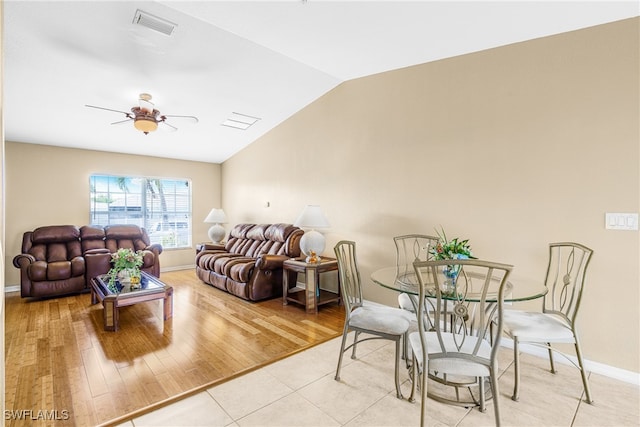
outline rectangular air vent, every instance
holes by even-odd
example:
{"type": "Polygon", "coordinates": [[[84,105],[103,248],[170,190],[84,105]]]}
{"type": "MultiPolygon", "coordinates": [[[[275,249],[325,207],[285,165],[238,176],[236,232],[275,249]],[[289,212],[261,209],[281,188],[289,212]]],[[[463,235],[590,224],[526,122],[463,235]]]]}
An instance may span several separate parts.
{"type": "Polygon", "coordinates": [[[232,112],[229,118],[222,122],[221,125],[238,129],[246,130],[260,120],[260,118],[255,117],[247,115],[240,113],[232,112]]]}
{"type": "Polygon", "coordinates": [[[170,36],[178,25],[169,21],[158,17],[138,9],[134,16],[133,23],[144,26],[151,29],[162,33],[170,36]]]}

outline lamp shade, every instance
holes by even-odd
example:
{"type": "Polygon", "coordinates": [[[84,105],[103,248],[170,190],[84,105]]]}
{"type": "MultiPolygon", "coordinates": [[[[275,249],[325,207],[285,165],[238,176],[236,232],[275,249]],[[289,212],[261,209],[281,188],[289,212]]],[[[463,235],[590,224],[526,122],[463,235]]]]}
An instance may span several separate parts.
{"type": "Polygon", "coordinates": [[[209,213],[203,222],[208,223],[215,223],[219,224],[226,223],[226,216],[223,210],[218,208],[213,208],[209,213]]]}
{"type": "Polygon", "coordinates": [[[211,241],[215,243],[221,243],[226,233],[224,227],[219,224],[226,223],[226,216],[223,210],[217,208],[213,208],[206,217],[204,221],[206,223],[211,223],[215,224],[209,228],[208,235],[211,241]]]}
{"type": "Polygon", "coordinates": [[[321,209],[319,205],[307,205],[303,210],[296,220],[294,226],[303,228],[318,229],[331,227],[327,219],[321,209]]]}

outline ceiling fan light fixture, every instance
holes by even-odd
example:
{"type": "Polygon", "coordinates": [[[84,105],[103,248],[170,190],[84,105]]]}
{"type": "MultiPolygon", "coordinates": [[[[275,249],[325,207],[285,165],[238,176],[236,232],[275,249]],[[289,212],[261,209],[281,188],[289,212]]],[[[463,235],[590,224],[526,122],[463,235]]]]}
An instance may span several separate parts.
{"type": "Polygon", "coordinates": [[[136,117],[134,121],[134,127],[139,130],[146,134],[155,131],[158,127],[158,125],[154,118],[148,117],[136,117]]]}
{"type": "Polygon", "coordinates": [[[198,120],[196,116],[176,115],[160,115],[160,111],[154,108],[154,104],[151,102],[152,96],[146,92],[139,95],[139,106],[135,106],[130,109],[131,113],[119,110],[91,105],[85,105],[89,107],[125,114],[126,119],[112,123],[117,124],[132,121],[135,129],[142,131],[145,135],[158,129],[160,122],[162,125],[162,130],[175,131],[179,129],[166,121],[169,118],[185,119],[196,124],[198,120]]]}

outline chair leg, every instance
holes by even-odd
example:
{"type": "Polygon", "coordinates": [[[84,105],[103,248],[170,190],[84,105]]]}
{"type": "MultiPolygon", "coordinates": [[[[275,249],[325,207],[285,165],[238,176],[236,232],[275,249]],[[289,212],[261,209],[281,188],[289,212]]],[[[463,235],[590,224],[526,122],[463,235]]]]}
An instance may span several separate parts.
{"type": "Polygon", "coordinates": [[[348,331],[348,325],[345,325],[340,350],[338,363],[335,376],[334,379],[337,381],[341,380],[340,379],[340,374],[342,361],[345,349],[348,331]]]}
{"type": "Polygon", "coordinates": [[[420,376],[421,382],[420,387],[421,385],[421,410],[420,427],[424,427],[426,424],[425,415],[426,411],[427,389],[428,367],[426,363],[425,357],[423,357],[423,368],[422,373],[420,376]]]}
{"type": "Polygon", "coordinates": [[[401,343],[401,337],[395,340],[396,346],[395,353],[395,381],[397,396],[397,398],[402,399],[403,397],[401,392],[399,376],[400,369],[401,343]]]}
{"type": "Polygon", "coordinates": [[[496,367],[491,367],[490,377],[491,385],[492,397],[494,408],[495,423],[496,427],[500,427],[501,423],[500,419],[499,398],[499,393],[497,371],[496,367]]]}
{"type": "Polygon", "coordinates": [[[409,402],[414,403],[415,401],[415,392],[417,388],[417,380],[418,382],[420,376],[418,363],[417,359],[414,354],[412,357],[412,385],[411,394],[409,398],[409,402]]]}
{"type": "Polygon", "coordinates": [[[352,359],[356,359],[356,347],[358,340],[360,332],[359,331],[355,331],[354,336],[354,340],[352,349],[352,353],[351,357],[352,359]]]}
{"type": "Polygon", "coordinates": [[[519,385],[520,381],[519,352],[519,348],[518,338],[514,336],[513,340],[514,350],[514,391],[512,396],[512,400],[517,401],[519,400],[519,385]]]}
{"type": "Polygon", "coordinates": [[[404,359],[406,363],[406,369],[410,369],[411,365],[413,359],[412,350],[410,347],[409,338],[409,331],[407,331],[403,336],[403,344],[404,342],[403,348],[405,353],[404,355],[404,359]]]}
{"type": "Polygon", "coordinates": [[[486,406],[485,385],[485,381],[484,377],[478,377],[479,395],[480,404],[479,408],[480,412],[486,412],[486,406]]]}
{"type": "Polygon", "coordinates": [[[550,365],[550,372],[554,374],[556,373],[553,357],[553,350],[551,346],[551,343],[546,343],[548,349],[550,365]]]}
{"type": "Polygon", "coordinates": [[[578,362],[583,384],[585,393],[586,403],[593,404],[594,402],[591,397],[591,395],[587,376],[583,361],[581,352],[581,348],[577,337],[575,337],[575,344],[576,354],[578,362]]]}

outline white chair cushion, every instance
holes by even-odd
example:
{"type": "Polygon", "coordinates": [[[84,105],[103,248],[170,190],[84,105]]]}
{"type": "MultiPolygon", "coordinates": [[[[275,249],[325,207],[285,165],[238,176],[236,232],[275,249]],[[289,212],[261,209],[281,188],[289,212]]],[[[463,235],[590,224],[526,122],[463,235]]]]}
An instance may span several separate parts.
{"type": "MultiPolygon", "coordinates": [[[[450,357],[446,358],[428,359],[429,371],[436,371],[443,373],[454,374],[468,376],[488,376],[490,373],[487,366],[473,361],[458,357],[450,357]]],[[[426,332],[426,344],[428,354],[438,354],[442,352],[436,332],[426,332]]],[[[409,341],[412,349],[418,360],[419,365],[421,365],[422,351],[419,332],[409,334],[409,341]]],[[[445,349],[455,355],[459,354],[452,334],[448,333],[443,333],[445,349]]],[[[491,354],[491,346],[487,341],[481,340],[480,348],[477,356],[486,359],[488,364],[491,354]]],[[[466,336],[460,352],[464,353],[471,353],[477,341],[477,337],[471,336],[466,336]]],[[[460,342],[462,343],[463,335],[456,335],[460,342]]]]}
{"type": "Polygon", "coordinates": [[[400,293],[398,296],[398,303],[400,308],[407,311],[415,313],[415,309],[413,304],[409,295],[405,293],[400,293]]]}
{"type": "Polygon", "coordinates": [[[575,341],[571,327],[565,320],[557,316],[540,312],[529,312],[517,310],[505,310],[503,321],[503,329],[505,333],[511,337],[517,337],[520,342],[553,342],[574,343],[575,341]]]}
{"type": "Polygon", "coordinates": [[[351,312],[349,320],[350,326],[362,329],[370,330],[395,335],[402,335],[409,329],[411,314],[403,310],[389,307],[367,306],[363,306],[357,308],[351,312]]]}

